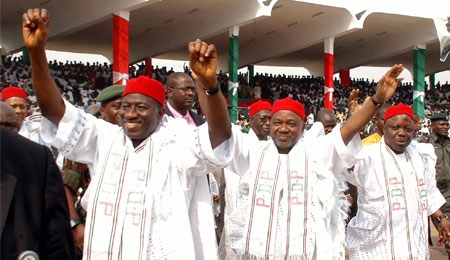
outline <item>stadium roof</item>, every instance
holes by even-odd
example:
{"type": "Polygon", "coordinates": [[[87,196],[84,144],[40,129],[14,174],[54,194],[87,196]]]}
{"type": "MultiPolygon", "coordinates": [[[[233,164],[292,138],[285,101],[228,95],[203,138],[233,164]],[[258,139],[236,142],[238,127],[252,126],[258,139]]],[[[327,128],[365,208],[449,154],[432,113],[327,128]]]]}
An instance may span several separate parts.
{"type": "Polygon", "coordinates": [[[415,46],[426,44],[426,75],[450,69],[450,58],[445,63],[439,60],[440,46],[436,28],[433,18],[449,17],[442,11],[450,12],[450,2],[428,0],[426,5],[435,7],[430,12],[420,5],[421,1],[387,1],[315,0],[305,1],[283,0],[188,0],[132,0],[124,1],[102,0],[45,0],[31,7],[28,0],[2,0],[1,13],[1,45],[4,53],[12,53],[18,51],[23,45],[21,33],[21,16],[26,9],[35,7],[48,9],[51,17],[51,32],[46,48],[52,50],[105,55],[112,62],[112,14],[124,11],[130,11],[129,47],[130,63],[138,62],[148,57],[164,59],[187,60],[187,42],[199,38],[215,44],[219,52],[220,69],[228,71],[228,36],[230,27],[239,26],[239,68],[250,64],[261,65],[304,67],[314,75],[323,75],[324,49],[324,39],[334,37],[335,71],[363,66],[390,66],[396,63],[403,63],[409,71],[413,71],[413,51],[415,46]],[[382,3],[390,3],[389,8],[384,7],[382,3]],[[394,2],[399,6],[392,6],[394,2]]]}

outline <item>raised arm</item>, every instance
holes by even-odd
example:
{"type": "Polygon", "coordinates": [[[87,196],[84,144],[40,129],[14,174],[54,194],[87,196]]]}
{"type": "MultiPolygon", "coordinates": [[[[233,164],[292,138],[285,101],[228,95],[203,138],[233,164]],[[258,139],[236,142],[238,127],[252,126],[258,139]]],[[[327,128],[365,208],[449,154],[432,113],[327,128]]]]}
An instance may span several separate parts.
{"type": "Polygon", "coordinates": [[[60,92],[51,76],[48,66],[45,50],[45,45],[48,37],[50,20],[49,14],[46,9],[29,9],[23,14],[22,29],[24,44],[28,51],[31,63],[32,82],[33,88],[43,115],[44,116],[55,124],[58,125],[65,112],[65,106],[61,96],[60,92]]]}
{"type": "Polygon", "coordinates": [[[217,67],[217,53],[214,45],[203,42],[198,39],[197,40],[189,43],[190,63],[192,74],[196,84],[200,106],[206,116],[206,120],[208,124],[209,132],[212,148],[215,148],[223,142],[231,137],[231,126],[226,103],[224,96],[220,92],[220,86],[218,85],[216,73],[217,67]]]}
{"type": "MultiPolygon", "coordinates": [[[[376,112],[378,108],[376,104],[382,104],[391,98],[395,91],[402,78],[397,78],[403,70],[403,64],[397,64],[392,66],[388,72],[382,77],[378,83],[377,88],[375,95],[371,97],[372,101],[370,102],[364,102],[364,104],[349,118],[341,129],[341,135],[344,142],[346,144],[352,139],[354,135],[358,133],[371,119],[376,112]]],[[[352,95],[356,95],[359,93],[352,92],[352,95]]],[[[353,102],[353,98],[351,96],[350,101],[353,102]]]]}

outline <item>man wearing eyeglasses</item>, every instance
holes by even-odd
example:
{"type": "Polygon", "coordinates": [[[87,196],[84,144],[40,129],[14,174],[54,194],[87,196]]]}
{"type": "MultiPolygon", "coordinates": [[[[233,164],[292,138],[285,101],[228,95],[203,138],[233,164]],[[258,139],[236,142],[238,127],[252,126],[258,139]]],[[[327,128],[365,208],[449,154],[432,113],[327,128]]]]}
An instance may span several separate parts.
{"type": "Polygon", "coordinates": [[[204,123],[205,121],[202,117],[193,111],[192,108],[196,100],[196,88],[193,80],[188,74],[181,72],[176,72],[169,75],[166,81],[167,101],[165,107],[166,114],[175,118],[182,118],[186,120],[188,124],[194,126],[198,126],[204,123]]]}
{"type": "MultiPolygon", "coordinates": [[[[213,207],[212,196],[213,189],[210,188],[210,183],[216,183],[212,174],[196,176],[194,188],[188,191],[187,198],[187,204],[189,211],[189,217],[191,225],[196,255],[196,259],[217,259],[217,248],[214,219],[212,207],[213,207]]],[[[195,127],[203,124],[205,121],[201,116],[192,110],[192,108],[197,99],[196,87],[193,80],[190,75],[182,72],[176,72],[169,75],[166,82],[167,101],[165,105],[165,113],[169,116],[176,118],[183,118],[190,126],[195,127]]],[[[218,187],[215,193],[218,194],[218,187]]]]}

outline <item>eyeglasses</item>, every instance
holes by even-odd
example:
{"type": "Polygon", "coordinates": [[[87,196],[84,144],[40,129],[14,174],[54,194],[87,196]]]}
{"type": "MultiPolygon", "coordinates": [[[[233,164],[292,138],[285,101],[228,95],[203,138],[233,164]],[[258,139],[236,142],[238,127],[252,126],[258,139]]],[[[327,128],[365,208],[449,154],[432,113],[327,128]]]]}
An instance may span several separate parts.
{"type": "Polygon", "coordinates": [[[171,88],[179,90],[184,92],[188,92],[191,91],[192,93],[196,93],[197,91],[196,87],[192,86],[188,87],[181,87],[175,88],[177,87],[171,87],[171,88]]]}

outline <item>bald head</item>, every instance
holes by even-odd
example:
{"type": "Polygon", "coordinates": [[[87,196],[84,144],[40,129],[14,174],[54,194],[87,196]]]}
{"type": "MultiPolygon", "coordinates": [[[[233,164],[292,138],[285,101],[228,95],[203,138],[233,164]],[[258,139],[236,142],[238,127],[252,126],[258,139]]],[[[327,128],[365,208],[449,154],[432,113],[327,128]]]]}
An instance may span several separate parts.
{"type": "Polygon", "coordinates": [[[20,128],[19,119],[16,113],[12,107],[6,103],[2,101],[0,101],[0,126],[3,127],[7,128],[13,131],[18,132],[20,128]]]}
{"type": "Polygon", "coordinates": [[[317,121],[322,123],[324,127],[325,134],[326,134],[330,133],[337,123],[337,119],[333,111],[329,109],[325,108],[322,108],[318,113],[317,117],[317,121]]]}
{"type": "Polygon", "coordinates": [[[187,111],[191,108],[196,101],[197,96],[196,92],[196,88],[193,80],[190,75],[182,72],[176,72],[169,75],[166,81],[166,88],[168,101],[171,107],[173,108],[182,115],[186,115],[187,111]]]}
{"type": "Polygon", "coordinates": [[[386,111],[391,105],[392,104],[385,103],[379,108],[378,109],[375,115],[375,122],[377,130],[377,133],[381,136],[385,135],[384,134],[384,118],[386,111]]]}

